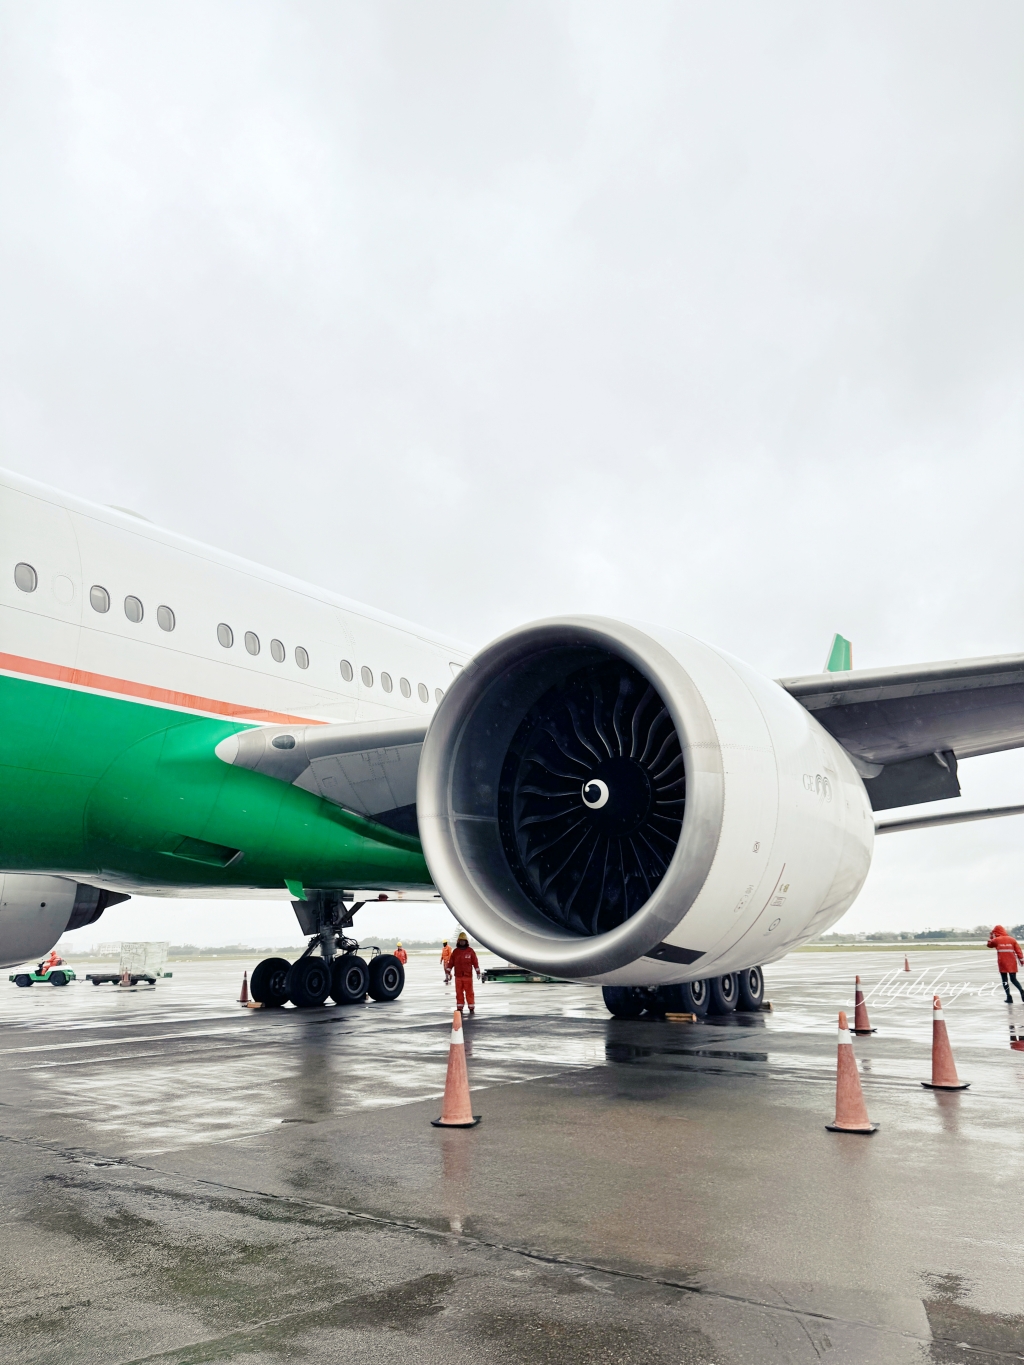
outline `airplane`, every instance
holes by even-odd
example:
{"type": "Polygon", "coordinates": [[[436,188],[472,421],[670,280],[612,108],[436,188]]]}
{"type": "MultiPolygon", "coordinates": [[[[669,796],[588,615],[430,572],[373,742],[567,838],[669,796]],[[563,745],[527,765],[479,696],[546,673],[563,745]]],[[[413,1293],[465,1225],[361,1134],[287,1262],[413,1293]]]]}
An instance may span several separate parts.
{"type": "Polygon", "coordinates": [[[309,945],[297,961],[267,958],[252,971],[251,995],[267,1007],[396,999],[405,976],[391,953],[365,958],[347,931],[365,898],[409,892],[439,895],[469,934],[517,967],[600,986],[611,1014],[630,1018],[656,1006],[718,1012],[760,1006],[764,966],[829,929],[853,903],[867,876],[876,834],[1022,812],[1024,805],[879,819],[876,812],[959,796],[958,763],[972,756],[1024,745],[1024,655],[854,671],[849,643],[837,635],[823,673],[773,681],[730,655],[673,628],[596,616],[566,616],[519,626],[479,650],[161,528],[125,509],[98,506],[12,473],[0,472],[0,870],[0,966],[24,963],[131,895],[289,898],[309,945]]]}

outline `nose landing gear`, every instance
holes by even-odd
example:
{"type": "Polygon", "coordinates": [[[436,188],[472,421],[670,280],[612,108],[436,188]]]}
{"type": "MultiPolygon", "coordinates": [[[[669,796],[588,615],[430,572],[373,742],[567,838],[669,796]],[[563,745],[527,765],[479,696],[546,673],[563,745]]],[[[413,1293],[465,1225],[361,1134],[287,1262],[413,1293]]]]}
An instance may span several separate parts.
{"type": "Polygon", "coordinates": [[[354,915],[365,902],[348,903],[340,890],[315,890],[307,893],[307,900],[291,902],[300,926],[309,937],[308,947],[294,964],[282,958],[268,958],[258,964],[250,977],[250,995],[266,1008],[281,1008],[290,1000],[299,1009],[323,1005],[330,996],[338,1005],[361,1002],[368,993],[373,1000],[388,1001],[398,998],[404,987],[405,976],[403,964],[393,954],[381,954],[379,948],[372,948],[369,962],[359,955],[359,942],[345,936],[344,931],[352,926],[354,915]]]}

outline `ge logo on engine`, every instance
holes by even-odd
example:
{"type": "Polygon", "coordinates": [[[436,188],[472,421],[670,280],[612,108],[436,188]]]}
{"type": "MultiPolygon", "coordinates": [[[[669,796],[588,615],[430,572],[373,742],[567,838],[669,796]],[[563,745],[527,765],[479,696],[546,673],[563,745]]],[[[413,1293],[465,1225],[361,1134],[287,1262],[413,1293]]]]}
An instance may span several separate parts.
{"type": "Polygon", "coordinates": [[[816,795],[824,802],[832,802],[832,787],[828,778],[820,774],[813,775],[805,773],[802,778],[804,789],[816,795]]]}
{"type": "Polygon", "coordinates": [[[609,789],[606,783],[599,779],[593,779],[584,784],[582,790],[582,798],[585,805],[592,810],[596,810],[605,806],[609,799],[609,789]]]}

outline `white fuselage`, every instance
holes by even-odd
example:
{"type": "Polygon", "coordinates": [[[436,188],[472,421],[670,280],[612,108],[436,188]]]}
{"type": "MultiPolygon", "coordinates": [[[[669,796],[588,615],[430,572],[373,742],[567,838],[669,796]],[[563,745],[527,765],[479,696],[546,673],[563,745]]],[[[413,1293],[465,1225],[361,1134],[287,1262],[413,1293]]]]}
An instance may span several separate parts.
{"type": "Polygon", "coordinates": [[[458,643],[328,592],[160,529],[140,518],[63,495],[6,472],[0,476],[0,672],[198,713],[269,722],[384,720],[399,716],[429,716],[469,653],[458,643]],[[38,578],[37,590],[24,593],[14,582],[17,563],[29,564],[38,578]],[[109,610],[97,611],[90,600],[96,587],[109,597],[109,610]],[[142,603],[142,621],[131,620],[125,605],[129,597],[142,603]],[[174,629],[161,629],[160,607],[173,611],[174,629]],[[227,648],[217,638],[221,625],[230,628],[232,643],[227,648]],[[284,648],[279,662],[271,650],[275,640],[284,648]],[[252,654],[246,648],[247,634],[260,652],[252,654]]]}

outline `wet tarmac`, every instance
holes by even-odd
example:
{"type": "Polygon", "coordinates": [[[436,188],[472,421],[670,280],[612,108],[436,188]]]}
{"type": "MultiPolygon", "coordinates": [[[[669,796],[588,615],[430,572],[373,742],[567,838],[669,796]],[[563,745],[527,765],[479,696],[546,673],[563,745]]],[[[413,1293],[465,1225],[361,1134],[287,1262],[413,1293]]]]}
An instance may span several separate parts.
{"type": "Polygon", "coordinates": [[[1007,1007],[992,989],[992,953],[913,950],[909,976],[899,954],[796,954],[766,972],[773,1012],[691,1024],[610,1020],[595,989],[568,985],[483,985],[466,1036],[478,1129],[437,1131],[453,1001],[431,958],[414,958],[399,1002],[304,1012],[245,1011],[235,1004],[243,962],[177,964],[174,977],[151,988],[0,986],[2,1208],[0,1338],[5,1362],[237,1361],[524,1362],[733,1365],[739,1362],[1004,1362],[1024,1359],[1024,1045],[1024,1005],[1007,1007]],[[834,1100],[835,1010],[852,1006],[854,972],[862,974],[877,1033],[855,1043],[870,1117],[882,1126],[873,1138],[826,1133],[834,1100]],[[958,1068],[970,1091],[929,1093],[930,993],[939,971],[958,1068]]]}

